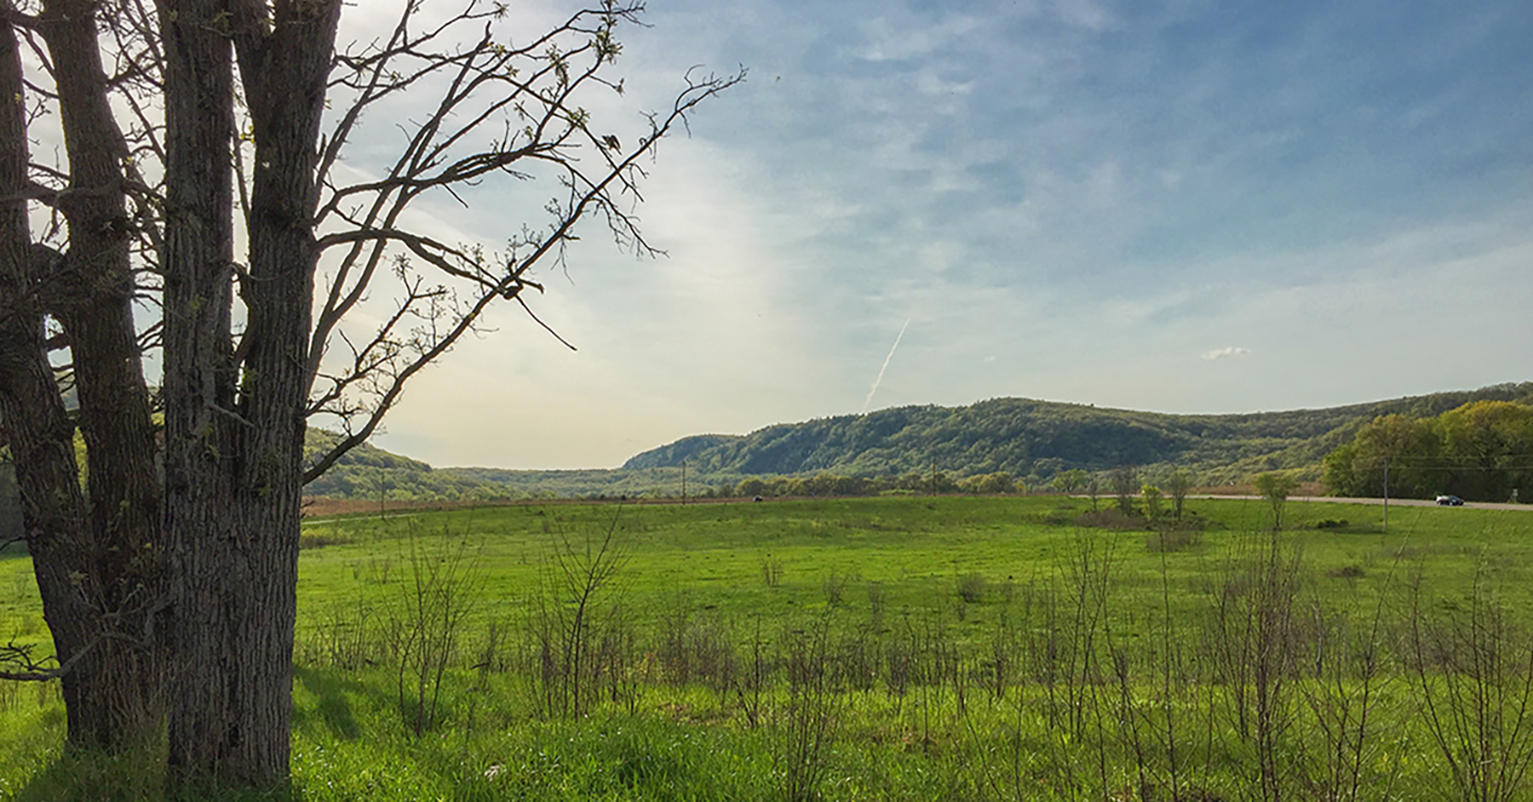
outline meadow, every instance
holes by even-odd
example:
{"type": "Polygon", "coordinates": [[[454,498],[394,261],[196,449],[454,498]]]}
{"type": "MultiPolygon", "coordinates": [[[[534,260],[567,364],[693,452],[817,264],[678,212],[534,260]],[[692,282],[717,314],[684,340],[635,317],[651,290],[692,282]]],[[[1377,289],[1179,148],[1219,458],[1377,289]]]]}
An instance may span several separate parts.
{"type": "MultiPolygon", "coordinates": [[[[1190,500],[1182,517],[1121,516],[1109,499],[978,497],[908,497],[687,504],[535,504],[315,518],[304,526],[294,684],[293,785],[269,796],[307,800],[504,799],[1070,800],[1533,799],[1533,575],[1533,515],[1520,511],[1394,507],[1386,533],[1378,506],[1289,502],[1280,533],[1265,501],[1190,500]]],[[[160,799],[163,781],[139,761],[64,753],[62,710],[51,685],[0,685],[0,799],[160,799]]],[[[13,643],[47,645],[26,557],[0,552],[0,624],[13,643]]]]}

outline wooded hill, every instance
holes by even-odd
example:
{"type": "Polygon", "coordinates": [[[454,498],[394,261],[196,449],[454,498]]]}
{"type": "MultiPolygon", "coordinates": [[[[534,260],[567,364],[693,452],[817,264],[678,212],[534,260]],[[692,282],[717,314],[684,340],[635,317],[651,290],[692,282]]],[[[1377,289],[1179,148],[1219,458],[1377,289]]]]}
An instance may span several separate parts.
{"type": "Polygon", "coordinates": [[[962,475],[1005,472],[1037,484],[1067,469],[1101,470],[1132,464],[1153,473],[1159,467],[1186,467],[1204,483],[1239,481],[1264,470],[1298,470],[1303,478],[1319,478],[1322,458],[1379,415],[1399,414],[1414,418],[1430,417],[1477,400],[1533,402],[1533,383],[1521,383],[1322,409],[1227,415],[1172,415],[1012,398],[995,399],[963,407],[915,406],[768,427],[744,436],[706,435],[687,438],[633,457],[623,467],[628,470],[687,466],[701,475],[798,475],[822,472],[861,476],[879,476],[936,470],[962,475]]]}
{"type": "MultiPolygon", "coordinates": [[[[336,498],[407,501],[486,501],[531,498],[570,498],[594,495],[612,496],[669,495],[680,494],[679,469],[633,470],[594,469],[588,470],[510,470],[491,468],[436,468],[424,462],[397,455],[366,443],[345,454],[336,464],[305,488],[306,495],[336,498]]],[[[305,453],[309,460],[326,453],[340,435],[321,429],[310,429],[306,436],[305,453]]],[[[694,482],[690,491],[695,494],[703,488],[694,482]]]]}
{"type": "Polygon", "coordinates": [[[370,447],[356,451],[308,488],[311,494],[361,498],[428,499],[674,495],[701,495],[752,476],[808,476],[822,472],[853,476],[883,477],[936,470],[957,477],[1004,472],[1037,487],[1065,469],[1096,471],[1128,464],[1138,466],[1147,480],[1172,467],[1187,468],[1201,484],[1228,484],[1267,470],[1292,469],[1305,479],[1320,479],[1322,459],[1379,415],[1397,414],[1424,419],[1480,399],[1533,403],[1533,383],[1521,383],[1322,409],[1231,415],[1171,415],[1022,399],[996,399],[962,407],[916,406],[767,427],[746,435],[697,435],[636,455],[618,469],[524,471],[487,468],[435,468],[370,447]]]}

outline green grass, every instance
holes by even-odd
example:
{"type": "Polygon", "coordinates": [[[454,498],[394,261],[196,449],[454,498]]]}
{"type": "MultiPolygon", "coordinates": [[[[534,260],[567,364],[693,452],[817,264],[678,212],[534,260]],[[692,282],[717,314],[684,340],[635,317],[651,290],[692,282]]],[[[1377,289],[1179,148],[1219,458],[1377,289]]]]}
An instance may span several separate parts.
{"type": "MultiPolygon", "coordinates": [[[[1201,528],[1189,537],[1079,527],[1076,520],[1092,506],[1083,498],[895,498],[682,505],[533,505],[338,519],[308,524],[300,563],[298,659],[294,682],[293,787],[271,797],[309,800],[502,799],[783,799],[789,763],[784,744],[799,709],[784,673],[793,635],[829,620],[825,666],[844,666],[867,648],[881,668],[865,688],[826,695],[836,736],[821,759],[812,792],[822,799],[1072,799],[1131,792],[1136,781],[1124,722],[1139,722],[1153,741],[1168,723],[1189,729],[1181,782],[1223,799],[1245,798],[1253,777],[1253,745],[1232,733],[1228,704],[1205,682],[1169,687],[1157,678],[1170,647],[1201,655],[1210,604],[1269,542],[1270,511],[1262,501],[1194,500],[1187,507],[1201,528]],[[632,696],[569,719],[539,716],[527,623],[539,604],[569,602],[546,594],[559,545],[598,542],[610,530],[623,558],[606,610],[620,609],[633,638],[632,696]],[[460,570],[472,601],[441,693],[439,724],[417,737],[404,714],[384,622],[402,610],[418,569],[433,565],[460,570]],[[1123,704],[1103,662],[1086,683],[1047,685],[1018,672],[997,695],[982,679],[1002,641],[1016,643],[1017,655],[1069,629],[1074,572],[1084,554],[1095,577],[1107,572],[1099,650],[1118,648],[1132,661],[1131,716],[1106,727],[1123,704]],[[666,663],[666,634],[728,642],[734,662],[730,688],[704,673],[678,686],[666,663]],[[757,646],[778,678],[762,692],[761,715],[753,722],[742,677],[757,646]],[[934,680],[895,685],[890,662],[906,647],[934,680]],[[1071,735],[1072,697],[1099,722],[1071,735]],[[337,661],[335,644],[359,640],[354,666],[337,661]],[[491,626],[500,634],[494,661],[483,661],[491,626]],[[940,678],[956,665],[965,681],[940,678]]],[[[1526,512],[1394,507],[1386,535],[1379,507],[1290,502],[1280,542],[1303,553],[1295,604],[1366,623],[1380,609],[1398,621],[1419,584],[1421,607],[1439,618],[1465,609],[1477,581],[1525,631],[1533,621],[1533,516],[1526,512]]],[[[0,686],[0,799],[163,799],[152,746],[139,760],[64,753],[62,711],[52,686],[0,686]]],[[[1447,770],[1415,706],[1419,696],[1397,666],[1379,690],[1378,739],[1366,773],[1369,788],[1396,787],[1395,798],[1455,798],[1447,770]]],[[[26,558],[0,557],[0,624],[19,641],[47,642],[26,558]]],[[[1166,756],[1145,759],[1163,793],[1172,779],[1166,756]]]]}
{"type": "MultiPolygon", "coordinates": [[[[1270,512],[1263,502],[1209,500],[1189,503],[1189,513],[1209,523],[1197,545],[1162,555],[1147,548],[1149,531],[1082,530],[1073,523],[1091,502],[1056,498],[916,498],[680,505],[543,505],[487,508],[386,518],[362,517],[312,525],[305,531],[339,542],[302,553],[299,593],[301,631],[311,631],[336,605],[387,598],[408,569],[410,541],[430,550],[466,542],[482,581],[475,615],[482,620],[519,620],[539,587],[557,537],[581,543],[613,527],[626,561],[620,590],[643,627],[679,603],[737,622],[755,615],[782,617],[825,607],[827,580],[841,579],[845,611],[867,610],[869,585],[876,582],[888,614],[952,607],[960,578],[975,573],[985,578],[986,596],[965,622],[972,629],[983,625],[1009,582],[1017,587],[1059,575],[1086,533],[1111,549],[1124,608],[1157,605],[1165,575],[1180,598],[1194,599],[1200,586],[1250,543],[1249,533],[1270,527],[1270,512]],[[779,584],[769,586],[763,574],[768,563],[780,566],[779,584]]],[[[1533,516],[1507,511],[1396,507],[1388,536],[1381,532],[1381,509],[1362,505],[1289,503],[1286,540],[1302,546],[1305,561],[1319,575],[1362,574],[1322,584],[1321,592],[1360,593],[1365,600],[1390,578],[1421,569],[1433,589],[1466,588],[1478,569],[1510,592],[1533,587],[1533,516]],[[1316,521],[1348,521],[1338,529],[1309,529],[1316,521]]]]}

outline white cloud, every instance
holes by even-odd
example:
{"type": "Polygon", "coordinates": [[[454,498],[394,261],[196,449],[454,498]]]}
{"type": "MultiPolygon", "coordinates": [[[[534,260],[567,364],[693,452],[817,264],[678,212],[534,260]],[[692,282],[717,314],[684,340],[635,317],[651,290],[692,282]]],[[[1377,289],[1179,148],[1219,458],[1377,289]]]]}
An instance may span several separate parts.
{"type": "Polygon", "coordinates": [[[1201,356],[1205,360],[1213,361],[1227,358],[1244,356],[1250,353],[1249,349],[1243,347],[1233,346],[1222,347],[1204,352],[1201,356]]]}
{"type": "Polygon", "coordinates": [[[911,20],[892,21],[887,17],[877,17],[864,24],[864,33],[871,43],[857,55],[867,60],[876,62],[917,58],[952,45],[976,30],[981,24],[977,17],[953,16],[934,24],[923,25],[911,20]]]}

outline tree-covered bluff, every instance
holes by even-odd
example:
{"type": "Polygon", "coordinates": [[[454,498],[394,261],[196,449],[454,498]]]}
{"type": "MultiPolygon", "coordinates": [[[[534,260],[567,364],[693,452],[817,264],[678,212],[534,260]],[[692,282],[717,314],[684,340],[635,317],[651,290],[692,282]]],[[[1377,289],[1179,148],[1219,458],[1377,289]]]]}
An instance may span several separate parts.
{"type": "MultiPolygon", "coordinates": [[[[439,468],[368,445],[357,447],[306,488],[307,495],[404,501],[475,501],[544,497],[695,496],[737,491],[743,479],[777,477],[827,480],[820,475],[881,480],[872,486],[904,487],[918,477],[924,490],[933,482],[933,469],[956,489],[962,479],[1006,474],[1036,488],[1067,470],[1103,471],[1121,465],[1137,465],[1150,481],[1172,467],[1189,470],[1200,485],[1242,482],[1263,471],[1284,470],[1304,479],[1320,479],[1327,455],[1346,446],[1382,417],[1421,422],[1474,402],[1493,401],[1533,405],[1533,383],[1521,383],[1322,409],[1223,415],[1173,415],[1012,398],[995,399],[963,407],[915,406],[766,427],[746,435],[695,435],[636,455],[618,469],[514,470],[487,468],[439,468]]],[[[326,452],[340,435],[320,429],[309,429],[305,454],[311,460],[326,452]]],[[[1450,486],[1428,481],[1405,492],[1409,477],[1400,473],[1394,494],[1429,495],[1450,486]]],[[[0,458],[0,517],[3,521],[8,468],[0,458]]]]}
{"type": "MultiPolygon", "coordinates": [[[[365,498],[369,499],[479,501],[522,498],[527,494],[505,484],[484,481],[450,471],[437,470],[427,463],[401,456],[365,443],[350,450],[324,473],[305,487],[305,495],[338,498],[365,498]]],[[[312,428],[306,432],[304,454],[306,466],[329,452],[342,436],[326,429],[312,428]]]]}
{"type": "Polygon", "coordinates": [[[963,407],[915,406],[770,426],[742,436],[708,435],[689,438],[631,457],[624,469],[679,468],[683,462],[699,475],[792,475],[825,472],[856,476],[887,476],[937,469],[963,475],[1003,472],[1039,483],[1069,468],[1098,471],[1121,465],[1183,467],[1197,472],[1205,482],[1236,481],[1266,470],[1291,470],[1319,479],[1321,459],[1378,416],[1396,414],[1412,418],[1431,417],[1474,401],[1533,401],[1533,382],[1320,409],[1223,415],[1175,415],[1014,398],[994,399],[963,407]]]}

